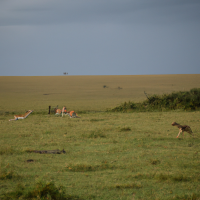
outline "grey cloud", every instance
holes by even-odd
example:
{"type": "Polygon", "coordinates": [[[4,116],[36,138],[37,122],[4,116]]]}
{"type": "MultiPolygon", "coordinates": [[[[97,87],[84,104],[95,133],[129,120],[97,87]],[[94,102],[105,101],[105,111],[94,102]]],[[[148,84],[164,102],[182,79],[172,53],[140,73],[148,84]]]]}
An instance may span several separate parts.
{"type": "Polygon", "coordinates": [[[4,0],[0,5],[1,12],[0,16],[0,25],[22,25],[31,24],[36,25],[40,24],[45,25],[45,24],[72,23],[120,23],[124,24],[129,23],[150,23],[154,24],[159,23],[176,23],[185,20],[199,20],[200,16],[200,1],[194,0],[155,0],[150,1],[144,0],[103,0],[95,1],[91,0],[79,1],[64,1],[60,0],[54,1],[51,0],[47,1],[31,1],[35,3],[28,3],[22,0],[18,4],[12,5],[13,0],[8,0],[7,5],[4,0]],[[9,7],[7,11],[5,7],[9,7]]]}
{"type": "Polygon", "coordinates": [[[0,75],[43,75],[58,75],[65,71],[75,75],[110,74],[151,74],[180,73],[180,68],[182,73],[200,73],[199,63],[200,61],[199,53],[200,42],[199,38],[200,32],[200,0],[16,0],[0,0],[0,75]]]}

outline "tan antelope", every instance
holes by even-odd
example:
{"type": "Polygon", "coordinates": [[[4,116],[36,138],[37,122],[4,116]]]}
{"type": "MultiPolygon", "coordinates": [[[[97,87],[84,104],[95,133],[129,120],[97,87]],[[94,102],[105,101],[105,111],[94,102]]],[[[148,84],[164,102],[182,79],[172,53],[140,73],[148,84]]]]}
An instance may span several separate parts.
{"type": "Polygon", "coordinates": [[[61,111],[61,109],[57,109],[56,107],[55,112],[56,116],[57,114],[61,114],[62,112],[62,118],[64,114],[69,116],[71,118],[81,118],[74,112],[76,111],[67,111],[66,107],[63,107],[61,111]]]}
{"type": "Polygon", "coordinates": [[[70,117],[71,118],[82,118],[80,117],[73,111],[70,111],[67,113],[70,117]]]}
{"type": "Polygon", "coordinates": [[[10,119],[9,121],[21,119],[24,119],[28,117],[28,115],[29,115],[34,111],[30,110],[28,111],[24,114],[14,115],[14,119],[10,119]]]}
{"type": "Polygon", "coordinates": [[[67,112],[66,107],[63,107],[62,110],[57,108],[55,108],[55,115],[58,115],[62,113],[62,115],[63,117],[63,114],[67,114],[67,112]]]}
{"type": "Polygon", "coordinates": [[[177,136],[177,139],[182,131],[183,134],[183,138],[184,136],[184,132],[186,132],[194,136],[194,135],[191,129],[188,125],[181,125],[175,122],[174,123],[173,121],[172,126],[175,126],[179,128],[179,132],[177,136]]]}
{"type": "Polygon", "coordinates": [[[81,118],[74,112],[76,111],[67,111],[66,108],[67,107],[63,107],[62,112],[62,117],[64,112],[66,114],[71,118],[81,118]]]}

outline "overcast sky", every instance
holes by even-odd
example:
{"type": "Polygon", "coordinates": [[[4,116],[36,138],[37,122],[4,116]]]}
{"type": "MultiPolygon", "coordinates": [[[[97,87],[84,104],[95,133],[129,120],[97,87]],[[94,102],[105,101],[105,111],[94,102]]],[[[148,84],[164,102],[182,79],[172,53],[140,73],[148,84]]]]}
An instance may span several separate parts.
{"type": "Polygon", "coordinates": [[[66,72],[70,75],[126,75],[161,74],[200,74],[200,0],[0,0],[0,76],[38,76],[61,75],[66,72]]]}

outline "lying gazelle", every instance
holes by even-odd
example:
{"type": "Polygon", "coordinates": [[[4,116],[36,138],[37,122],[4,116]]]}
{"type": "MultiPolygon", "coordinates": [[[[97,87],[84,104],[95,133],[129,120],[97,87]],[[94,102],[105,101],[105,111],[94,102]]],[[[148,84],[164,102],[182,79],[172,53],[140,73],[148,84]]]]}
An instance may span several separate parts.
{"type": "Polygon", "coordinates": [[[183,135],[184,138],[184,131],[189,133],[190,134],[194,136],[194,135],[191,129],[188,125],[181,125],[175,122],[174,123],[173,121],[172,126],[175,126],[179,128],[179,132],[177,136],[177,139],[182,131],[183,135]]]}
{"type": "Polygon", "coordinates": [[[61,109],[55,109],[55,114],[58,115],[56,114],[61,114],[62,112],[62,118],[65,113],[67,115],[71,118],[81,118],[73,111],[67,111],[66,107],[63,107],[61,111],[61,109]]]}
{"type": "Polygon", "coordinates": [[[73,111],[68,111],[67,112],[66,107],[63,107],[62,111],[62,115],[63,117],[63,113],[64,113],[70,116],[70,118],[81,118],[73,111]]]}
{"type": "Polygon", "coordinates": [[[69,118],[82,118],[80,117],[73,111],[70,111],[66,113],[71,117],[69,118]]]}
{"type": "Polygon", "coordinates": [[[28,111],[24,114],[14,115],[14,119],[10,119],[9,121],[13,120],[24,119],[28,117],[28,115],[29,115],[34,111],[30,110],[28,111]]]}

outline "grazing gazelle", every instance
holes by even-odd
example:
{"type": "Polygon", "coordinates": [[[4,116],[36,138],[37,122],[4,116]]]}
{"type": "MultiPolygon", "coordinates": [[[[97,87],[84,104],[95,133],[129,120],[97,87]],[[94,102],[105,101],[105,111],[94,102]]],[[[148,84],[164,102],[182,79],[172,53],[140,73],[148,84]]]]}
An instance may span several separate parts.
{"type": "Polygon", "coordinates": [[[191,129],[188,125],[181,125],[175,122],[174,123],[173,121],[172,126],[175,126],[179,128],[179,132],[177,136],[177,139],[182,131],[183,135],[184,138],[184,131],[190,133],[188,134],[192,134],[194,137],[194,135],[191,129]]]}
{"type": "Polygon", "coordinates": [[[29,115],[34,111],[30,110],[28,111],[24,114],[14,115],[14,119],[10,119],[9,121],[13,120],[24,119],[27,117],[29,116],[27,115],[29,115]]]}

